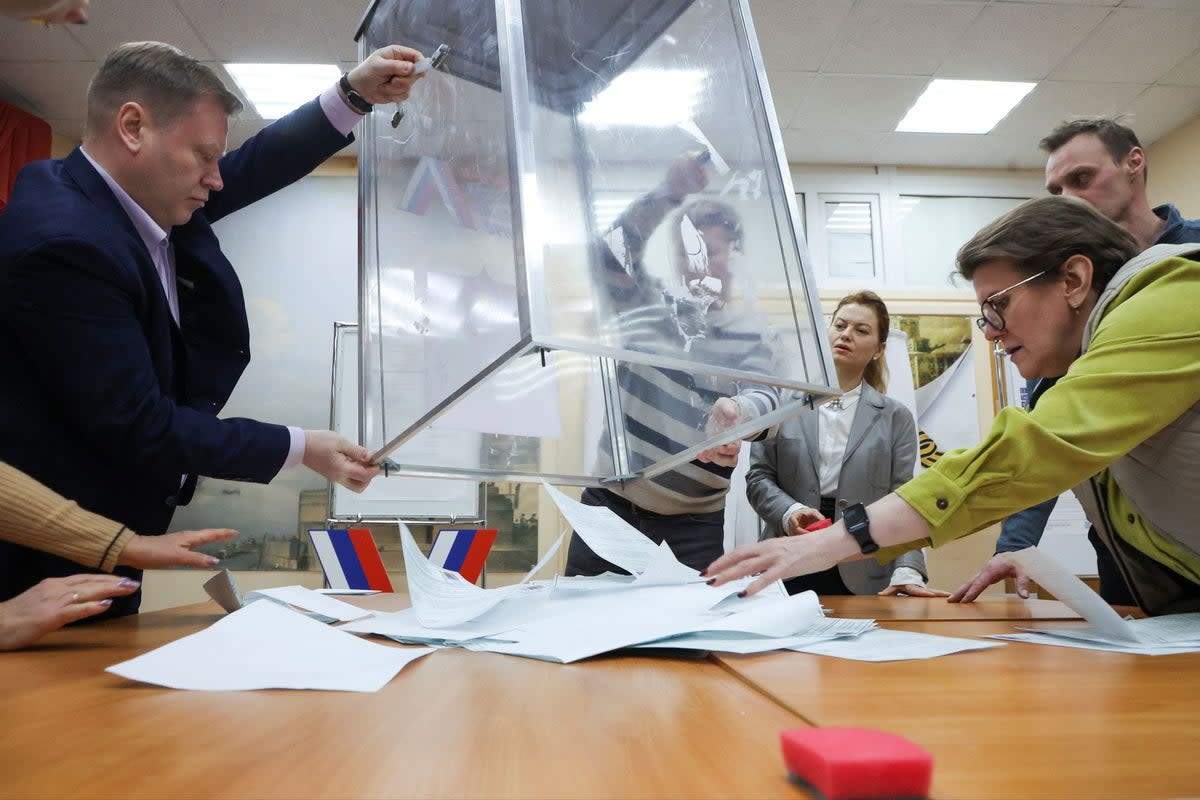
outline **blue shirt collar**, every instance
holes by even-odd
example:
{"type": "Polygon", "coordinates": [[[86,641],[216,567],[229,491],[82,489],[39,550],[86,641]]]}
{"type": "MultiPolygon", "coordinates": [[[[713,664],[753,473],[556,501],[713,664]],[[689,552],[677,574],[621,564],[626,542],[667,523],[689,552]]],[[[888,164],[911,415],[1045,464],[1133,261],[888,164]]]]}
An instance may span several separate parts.
{"type": "Polygon", "coordinates": [[[1200,242],[1200,221],[1183,219],[1177,208],[1172,204],[1168,203],[1154,208],[1152,212],[1165,221],[1164,229],[1155,243],[1160,244],[1178,244],[1200,242]]]}

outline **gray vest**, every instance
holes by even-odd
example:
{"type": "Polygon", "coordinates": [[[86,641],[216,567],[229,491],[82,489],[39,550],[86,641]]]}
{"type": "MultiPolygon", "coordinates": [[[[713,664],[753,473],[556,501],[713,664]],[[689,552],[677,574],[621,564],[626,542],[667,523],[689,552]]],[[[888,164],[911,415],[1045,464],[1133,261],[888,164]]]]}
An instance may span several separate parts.
{"type": "MultiPolygon", "coordinates": [[[[1195,523],[1200,513],[1200,400],[1186,412],[1112,464],[1109,477],[1149,524],[1168,540],[1200,559],[1200,527],[1195,523]]],[[[1115,535],[1106,515],[1099,488],[1093,479],[1073,489],[1089,519],[1112,552],[1136,600],[1147,613],[1166,613],[1200,609],[1199,587],[1137,551],[1115,535]]],[[[1097,327],[1112,301],[1133,277],[1147,267],[1169,258],[1200,253],[1200,247],[1196,243],[1180,245],[1155,245],[1126,263],[1108,283],[1086,323],[1081,351],[1086,352],[1097,327]]],[[[1146,402],[1153,402],[1153,386],[1147,386],[1146,402]]]]}

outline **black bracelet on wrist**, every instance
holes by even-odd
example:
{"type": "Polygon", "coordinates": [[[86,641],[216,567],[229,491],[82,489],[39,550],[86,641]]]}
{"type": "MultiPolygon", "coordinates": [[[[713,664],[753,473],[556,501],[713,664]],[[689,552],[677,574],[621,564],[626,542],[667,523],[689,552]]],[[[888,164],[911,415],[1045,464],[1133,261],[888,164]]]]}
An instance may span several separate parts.
{"type": "Polygon", "coordinates": [[[123,525],[121,527],[114,536],[105,550],[99,563],[97,568],[103,568],[103,564],[107,559],[110,552],[113,546],[128,527],[123,525]]]}
{"type": "Polygon", "coordinates": [[[348,79],[348,75],[344,73],[339,80],[338,84],[344,99],[349,106],[360,114],[367,114],[373,111],[374,106],[353,89],[348,79]]]}

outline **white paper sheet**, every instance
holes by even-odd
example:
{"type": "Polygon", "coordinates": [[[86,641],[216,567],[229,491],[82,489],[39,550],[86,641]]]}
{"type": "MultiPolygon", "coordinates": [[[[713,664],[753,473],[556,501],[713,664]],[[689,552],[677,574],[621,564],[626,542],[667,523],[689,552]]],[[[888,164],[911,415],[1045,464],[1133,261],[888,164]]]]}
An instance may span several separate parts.
{"type": "Polygon", "coordinates": [[[987,638],[1024,642],[1033,644],[1075,648],[1080,649],[1138,655],[1171,655],[1200,652],[1200,646],[1175,645],[1157,646],[1134,644],[1116,644],[1067,638],[1049,635],[1045,632],[1028,632],[1026,633],[1002,634],[991,635],[987,638]]]}
{"type": "Polygon", "coordinates": [[[261,589],[247,593],[243,601],[248,604],[261,597],[301,609],[312,612],[327,621],[349,621],[371,616],[374,612],[366,610],[298,585],[261,589]]]}
{"type": "Polygon", "coordinates": [[[675,585],[696,582],[704,582],[703,578],[699,577],[699,571],[680,563],[674,555],[668,544],[664,541],[658,545],[642,572],[633,582],[633,586],[675,585]]]}
{"type": "Polygon", "coordinates": [[[749,654],[784,649],[794,649],[844,638],[853,638],[876,628],[873,620],[822,619],[803,634],[793,636],[775,637],[750,635],[736,632],[716,632],[712,631],[681,635],[639,645],[638,648],[649,648],[686,649],[749,654]]]}
{"type": "Polygon", "coordinates": [[[828,642],[789,648],[801,652],[861,661],[878,662],[932,658],[966,651],[990,649],[1001,643],[886,629],[877,629],[852,639],[840,639],[828,642]]]}
{"type": "Polygon", "coordinates": [[[1095,592],[1074,575],[1035,546],[1007,554],[1009,559],[1017,564],[1036,582],[1091,623],[1103,635],[1110,640],[1136,643],[1137,639],[1124,620],[1095,592]]]}
{"type": "Polygon", "coordinates": [[[643,572],[659,550],[657,545],[607,508],[599,506],[589,506],[572,499],[543,480],[542,485],[573,529],[598,556],[636,575],[643,572]]]}
{"type": "Polygon", "coordinates": [[[793,596],[787,596],[765,603],[750,604],[740,612],[728,612],[714,619],[704,627],[703,631],[722,631],[773,637],[795,636],[805,632],[824,617],[817,596],[813,591],[806,591],[793,596]]]}
{"type": "Polygon", "coordinates": [[[512,594],[523,591],[523,586],[555,556],[563,541],[562,535],[519,584],[491,589],[483,589],[468,582],[457,573],[445,570],[431,563],[421,551],[406,526],[401,523],[400,532],[410,597],[418,620],[424,627],[443,628],[453,627],[477,618],[488,612],[512,594]]]}
{"type": "Polygon", "coordinates": [[[1163,647],[1200,647],[1200,613],[1178,614],[1137,620],[1123,619],[1107,603],[1075,576],[1038,548],[1029,548],[1009,554],[1010,559],[1019,565],[1036,581],[1092,624],[1086,628],[1019,628],[1037,634],[1036,638],[1023,640],[1039,642],[1047,636],[1108,645],[1155,649],[1163,647]]]}
{"type": "Polygon", "coordinates": [[[179,689],[218,691],[229,691],[277,688],[376,692],[410,662],[430,653],[435,648],[403,648],[372,643],[329,627],[273,602],[254,602],[222,618],[208,628],[130,660],[113,665],[107,671],[129,679],[179,689]]]}
{"type": "Polygon", "coordinates": [[[579,593],[548,604],[542,617],[503,634],[504,642],[488,639],[471,641],[465,645],[468,649],[503,653],[566,663],[629,646],[701,629],[713,620],[705,613],[729,593],[738,591],[739,587],[735,582],[719,588],[696,584],[631,588],[622,591],[579,593]]]}
{"type": "Polygon", "coordinates": [[[231,573],[228,569],[222,569],[202,585],[206,593],[214,600],[227,612],[231,613],[242,607],[242,599],[237,589],[231,573]]]}
{"type": "Polygon", "coordinates": [[[313,590],[320,594],[330,596],[362,596],[379,594],[381,590],[371,589],[330,588],[322,588],[313,590]]]}
{"type": "Polygon", "coordinates": [[[423,625],[412,608],[393,613],[381,614],[341,626],[339,630],[350,632],[381,635],[403,642],[448,645],[458,644],[478,638],[494,637],[537,618],[551,595],[551,587],[547,584],[526,584],[524,590],[507,595],[504,601],[475,619],[452,626],[430,627],[423,625]]]}

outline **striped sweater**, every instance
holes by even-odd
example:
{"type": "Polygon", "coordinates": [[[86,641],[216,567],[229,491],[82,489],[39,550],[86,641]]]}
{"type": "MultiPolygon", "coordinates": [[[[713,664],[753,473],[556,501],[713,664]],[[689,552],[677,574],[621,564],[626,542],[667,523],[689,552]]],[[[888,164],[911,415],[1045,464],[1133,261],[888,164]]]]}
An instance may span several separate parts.
{"type": "MultiPolygon", "coordinates": [[[[628,473],[637,473],[708,438],[705,431],[711,407],[722,396],[736,400],[743,423],[776,409],[780,401],[779,389],[763,384],[742,382],[706,373],[705,366],[716,365],[770,376],[774,362],[767,321],[726,306],[711,306],[680,288],[675,295],[645,271],[642,259],[647,238],[677,203],[658,190],[634,202],[597,246],[596,266],[598,282],[605,288],[613,328],[602,333],[606,338],[619,340],[625,349],[697,364],[696,371],[622,362],[616,367],[618,398],[626,432],[628,473]]],[[[661,514],[696,514],[722,510],[733,469],[694,460],[650,479],[641,478],[604,486],[643,509],[661,514]]],[[[606,435],[601,442],[600,470],[614,471],[611,436],[606,435]]],[[[774,433],[768,429],[754,438],[763,439],[774,433]]]]}

